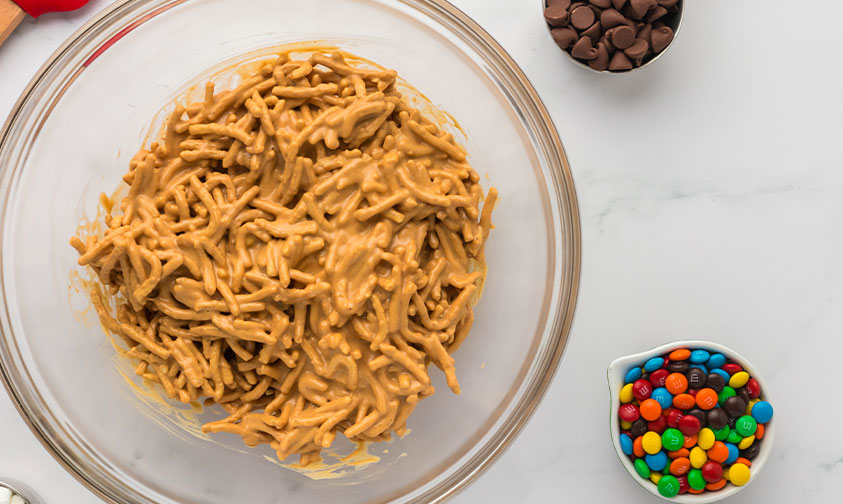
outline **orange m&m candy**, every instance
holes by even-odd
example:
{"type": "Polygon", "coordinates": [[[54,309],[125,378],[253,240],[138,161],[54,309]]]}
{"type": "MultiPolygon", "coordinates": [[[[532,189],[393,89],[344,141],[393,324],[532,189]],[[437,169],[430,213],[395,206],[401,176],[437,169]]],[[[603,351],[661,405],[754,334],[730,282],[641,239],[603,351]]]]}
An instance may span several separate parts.
{"type": "Polygon", "coordinates": [[[633,452],[635,456],[639,458],[643,458],[646,454],[643,447],[643,436],[638,436],[633,443],[633,452]]]}
{"type": "Polygon", "coordinates": [[[662,409],[659,403],[654,399],[649,398],[643,401],[639,406],[640,415],[646,420],[651,422],[654,421],[660,417],[662,412],[662,409]]]}
{"type": "Polygon", "coordinates": [[[690,461],[687,457],[680,457],[673,460],[670,465],[669,468],[670,473],[676,476],[680,476],[685,474],[689,471],[691,466],[690,461]]]}
{"type": "Polygon", "coordinates": [[[688,457],[690,453],[688,449],[682,448],[681,449],[674,451],[672,451],[668,452],[668,454],[669,458],[674,459],[682,457],[688,457]]]}
{"type": "Polygon", "coordinates": [[[720,479],[719,481],[712,483],[707,484],[705,488],[707,490],[711,491],[715,491],[720,489],[724,487],[727,483],[725,479],[720,479]]]}
{"type": "Polygon", "coordinates": [[[729,455],[729,451],[727,446],[723,442],[719,441],[715,441],[714,445],[707,452],[708,459],[715,462],[719,463],[723,463],[728,459],[729,455]]]}
{"type": "Polygon", "coordinates": [[[703,388],[697,392],[695,398],[697,406],[704,410],[709,410],[715,407],[718,403],[718,394],[713,389],[709,388],[703,388]]]}
{"type": "Polygon", "coordinates": [[[685,448],[690,449],[694,447],[697,443],[698,438],[697,435],[693,435],[689,436],[685,436],[685,440],[683,446],[685,448]]]}
{"type": "Polygon", "coordinates": [[[748,459],[741,457],[740,457],[736,459],[734,463],[741,463],[747,466],[747,467],[751,467],[752,463],[748,459]]]}
{"type": "Polygon", "coordinates": [[[677,408],[684,410],[693,408],[696,403],[695,397],[688,394],[677,394],[673,399],[673,405],[677,408]]]}
{"type": "Polygon", "coordinates": [[[680,373],[671,373],[666,377],[665,382],[665,387],[670,393],[674,395],[681,394],[687,390],[688,385],[688,381],[685,375],[680,373]]]}
{"type": "Polygon", "coordinates": [[[684,349],[678,349],[671,352],[668,357],[672,361],[681,361],[685,360],[689,358],[691,354],[690,350],[682,348],[684,349]]]}

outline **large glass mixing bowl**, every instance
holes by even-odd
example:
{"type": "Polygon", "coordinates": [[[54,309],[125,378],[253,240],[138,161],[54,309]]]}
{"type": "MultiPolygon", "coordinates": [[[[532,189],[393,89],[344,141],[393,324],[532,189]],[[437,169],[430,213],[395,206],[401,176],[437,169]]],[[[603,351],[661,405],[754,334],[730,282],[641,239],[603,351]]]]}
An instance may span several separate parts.
{"type": "Polygon", "coordinates": [[[66,468],[93,491],[108,501],[148,503],[200,502],[206,504],[240,502],[438,502],[454,494],[482,472],[505,450],[533,413],[558,366],[571,325],[578,286],[580,245],[579,220],[572,177],[558,135],[539,97],[515,63],[489,35],[457,9],[441,0],[139,0],[117,2],[82,28],[48,60],[21,97],[0,134],[2,296],[0,368],[8,392],[35,434],[66,468]],[[86,219],[96,218],[98,194],[112,192],[164,107],[190,84],[265,47],[310,39],[330,43],[391,68],[459,122],[471,162],[487,187],[494,184],[501,194],[487,248],[488,277],[471,334],[455,355],[462,395],[451,395],[437,369],[432,371],[438,393],[422,402],[409,420],[410,433],[403,438],[369,447],[381,460],[335,479],[315,480],[271,462],[271,449],[245,449],[239,438],[225,433],[202,439],[189,434],[192,411],[181,409],[177,418],[129,383],[141,386],[106,338],[78,288],[80,271],[68,239],[86,219]]]}

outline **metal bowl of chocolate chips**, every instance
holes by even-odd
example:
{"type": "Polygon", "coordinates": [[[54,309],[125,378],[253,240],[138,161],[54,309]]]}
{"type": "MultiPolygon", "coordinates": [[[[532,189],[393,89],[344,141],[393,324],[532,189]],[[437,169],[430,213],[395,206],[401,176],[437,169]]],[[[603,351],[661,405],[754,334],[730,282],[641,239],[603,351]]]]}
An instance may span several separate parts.
{"type": "Polygon", "coordinates": [[[558,46],[576,63],[585,68],[604,73],[622,73],[646,66],[658,59],[672,43],[681,25],[684,6],[684,0],[543,0],[544,17],[551,35],[558,46]]]}

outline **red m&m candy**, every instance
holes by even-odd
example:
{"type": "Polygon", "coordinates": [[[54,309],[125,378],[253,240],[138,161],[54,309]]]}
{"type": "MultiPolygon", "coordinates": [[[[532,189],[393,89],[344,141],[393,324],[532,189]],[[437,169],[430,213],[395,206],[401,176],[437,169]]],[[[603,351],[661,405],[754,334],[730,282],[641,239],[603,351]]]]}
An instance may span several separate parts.
{"type": "Polygon", "coordinates": [[[702,475],[706,482],[711,483],[718,482],[722,478],[723,474],[723,470],[722,466],[718,463],[712,461],[708,461],[701,467],[702,475]]]}
{"type": "Polygon", "coordinates": [[[679,421],[678,428],[684,435],[688,436],[692,436],[698,433],[701,428],[701,424],[699,420],[695,417],[691,415],[684,415],[679,421]]]}
{"type": "Polygon", "coordinates": [[[734,374],[743,370],[743,368],[739,365],[735,363],[727,363],[722,366],[721,369],[730,375],[734,375],[734,374]]]}
{"type": "Polygon", "coordinates": [[[667,426],[674,428],[678,428],[680,419],[685,415],[679,410],[674,408],[671,408],[666,411],[668,411],[667,418],[667,426]]]}
{"type": "Polygon", "coordinates": [[[632,391],[633,395],[639,402],[649,398],[652,392],[652,387],[649,381],[642,379],[637,379],[633,384],[632,391]]]}
{"type": "Polygon", "coordinates": [[[649,379],[650,383],[654,389],[665,386],[666,379],[670,372],[665,369],[658,369],[650,374],[649,379]]]}
{"type": "Polygon", "coordinates": [[[660,415],[657,419],[648,423],[648,430],[651,431],[656,432],[660,434],[667,428],[667,421],[666,416],[660,415]]]}
{"type": "MultiPolygon", "coordinates": [[[[750,378],[746,385],[746,389],[751,399],[755,399],[760,397],[761,393],[761,389],[760,385],[755,378],[750,378]]],[[[652,380],[652,374],[651,377],[652,380]]]]}
{"type": "Polygon", "coordinates": [[[619,407],[618,414],[621,420],[628,422],[633,422],[637,420],[640,416],[639,408],[635,404],[627,403],[629,404],[624,404],[619,407]]]}

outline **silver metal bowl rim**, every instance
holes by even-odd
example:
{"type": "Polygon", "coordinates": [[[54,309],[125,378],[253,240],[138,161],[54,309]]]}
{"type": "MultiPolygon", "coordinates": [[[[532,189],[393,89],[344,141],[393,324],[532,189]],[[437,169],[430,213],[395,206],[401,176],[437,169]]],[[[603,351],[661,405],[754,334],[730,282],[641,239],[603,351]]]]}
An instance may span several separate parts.
{"type": "MultiPolygon", "coordinates": [[[[678,0],[677,5],[679,8],[678,17],[675,28],[671,26],[674,33],[674,37],[665,49],[640,66],[627,70],[621,71],[597,70],[593,68],[574,57],[566,50],[557,47],[571,62],[584,69],[592,72],[601,74],[622,75],[627,74],[646,67],[662,57],[674,44],[682,26],[684,17],[684,10],[685,4],[684,0],[678,0]]],[[[542,13],[543,13],[546,7],[547,0],[540,0],[542,13]]],[[[552,28],[545,22],[544,22],[548,35],[552,36],[551,32],[552,28]]],[[[541,19],[544,21],[543,14],[541,19]]]]}

